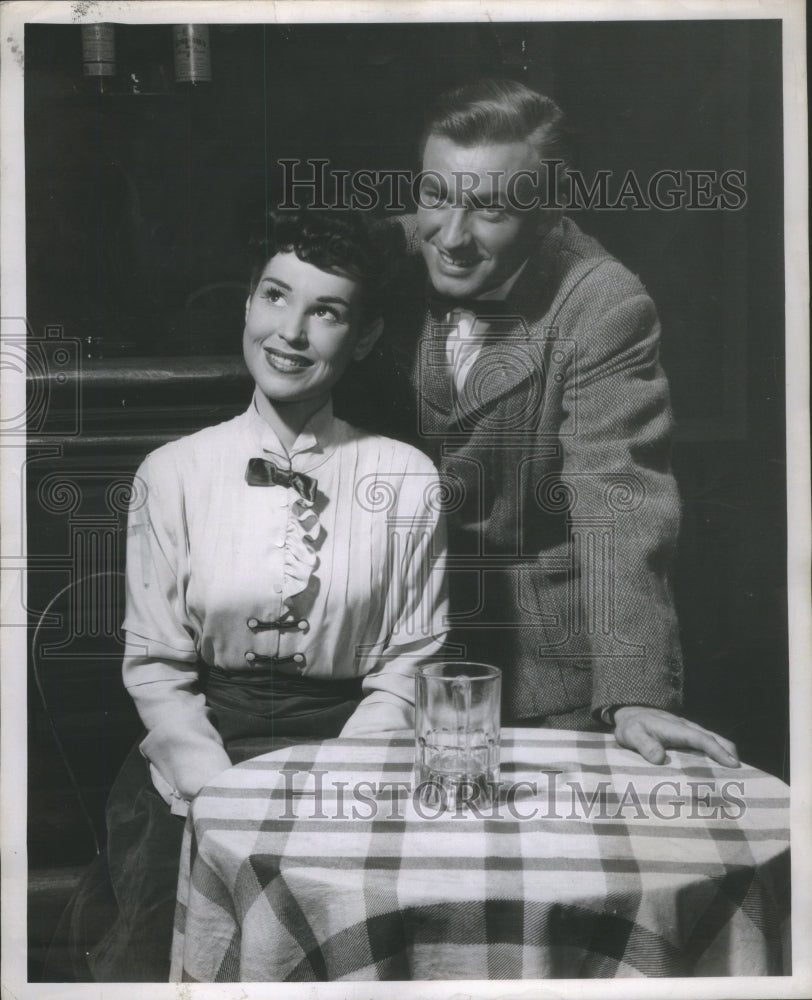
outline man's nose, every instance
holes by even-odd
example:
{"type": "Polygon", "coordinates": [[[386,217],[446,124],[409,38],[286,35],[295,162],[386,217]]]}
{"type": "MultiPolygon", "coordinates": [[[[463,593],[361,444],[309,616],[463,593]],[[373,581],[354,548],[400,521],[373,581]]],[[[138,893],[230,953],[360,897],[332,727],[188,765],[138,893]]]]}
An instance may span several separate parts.
{"type": "Polygon", "coordinates": [[[440,232],[440,240],[444,248],[449,250],[460,249],[470,242],[471,236],[468,226],[468,214],[464,208],[451,207],[447,209],[440,232]]]}

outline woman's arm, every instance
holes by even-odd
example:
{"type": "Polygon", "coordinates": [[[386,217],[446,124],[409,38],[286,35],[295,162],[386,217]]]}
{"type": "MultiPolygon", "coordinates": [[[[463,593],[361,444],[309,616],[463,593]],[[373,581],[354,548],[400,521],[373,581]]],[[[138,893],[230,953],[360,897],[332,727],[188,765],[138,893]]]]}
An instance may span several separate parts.
{"type": "Polygon", "coordinates": [[[208,780],[231,765],[220,737],[210,719],[204,696],[197,688],[198,664],[194,625],[186,609],[185,592],[189,571],[181,480],[174,457],[174,447],[170,445],[148,456],[136,475],[135,499],[128,518],[126,615],[124,625],[127,640],[123,665],[123,680],[148,731],[140,749],[162,780],[154,782],[166,799],[166,785],[177,799],[190,800],[208,780]]]}
{"type": "Polygon", "coordinates": [[[362,686],[365,696],[342,730],[341,736],[356,736],[412,728],[414,724],[414,674],[422,664],[441,658],[447,628],[446,537],[445,520],[440,509],[441,490],[436,471],[429,460],[410,448],[413,460],[403,478],[395,517],[391,518],[388,529],[392,534],[387,550],[389,563],[383,577],[388,586],[382,650],[373,667],[364,678],[362,686]]]}

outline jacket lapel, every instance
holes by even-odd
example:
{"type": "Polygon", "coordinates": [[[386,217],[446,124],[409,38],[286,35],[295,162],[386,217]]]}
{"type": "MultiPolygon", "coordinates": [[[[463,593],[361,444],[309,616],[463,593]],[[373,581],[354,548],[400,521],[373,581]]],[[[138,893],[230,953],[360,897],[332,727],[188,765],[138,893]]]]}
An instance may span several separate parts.
{"type": "Polygon", "coordinates": [[[390,333],[388,341],[398,375],[406,377],[411,384],[419,412],[419,429],[423,432],[441,432],[445,430],[452,412],[452,388],[450,374],[445,357],[445,343],[448,327],[433,316],[426,306],[426,275],[422,257],[412,257],[406,263],[402,280],[392,312],[394,329],[390,333]]]}
{"type": "Polygon", "coordinates": [[[426,309],[423,316],[422,328],[418,344],[418,354],[413,375],[415,385],[421,404],[421,417],[432,425],[429,429],[438,429],[436,425],[447,423],[453,412],[453,387],[446,355],[446,339],[449,329],[448,325],[437,319],[426,309]]]}

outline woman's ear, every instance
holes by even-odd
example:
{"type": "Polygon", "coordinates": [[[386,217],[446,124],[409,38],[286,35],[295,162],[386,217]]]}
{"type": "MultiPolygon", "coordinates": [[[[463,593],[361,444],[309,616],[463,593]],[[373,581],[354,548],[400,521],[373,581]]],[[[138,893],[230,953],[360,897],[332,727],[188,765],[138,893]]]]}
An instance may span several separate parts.
{"type": "Polygon", "coordinates": [[[247,323],[249,311],[250,309],[252,297],[252,293],[250,293],[246,300],[245,312],[244,321],[247,323]]]}
{"type": "Polygon", "coordinates": [[[368,355],[383,332],[384,322],[382,318],[378,318],[363,329],[353,349],[352,356],[353,360],[359,361],[368,355]]]}

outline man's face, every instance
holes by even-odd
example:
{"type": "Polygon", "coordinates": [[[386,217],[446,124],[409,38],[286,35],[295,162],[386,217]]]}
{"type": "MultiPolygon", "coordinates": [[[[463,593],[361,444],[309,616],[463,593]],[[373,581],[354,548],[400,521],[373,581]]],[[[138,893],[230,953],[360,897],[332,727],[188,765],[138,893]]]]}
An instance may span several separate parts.
{"type": "Polygon", "coordinates": [[[432,283],[439,293],[455,298],[473,297],[496,288],[516,271],[529,253],[535,238],[539,216],[538,210],[521,210],[516,202],[529,203],[527,182],[516,184],[516,175],[523,171],[538,171],[539,152],[527,141],[468,147],[459,146],[444,136],[430,136],[426,145],[423,162],[423,174],[417,218],[422,250],[432,283]]]}

